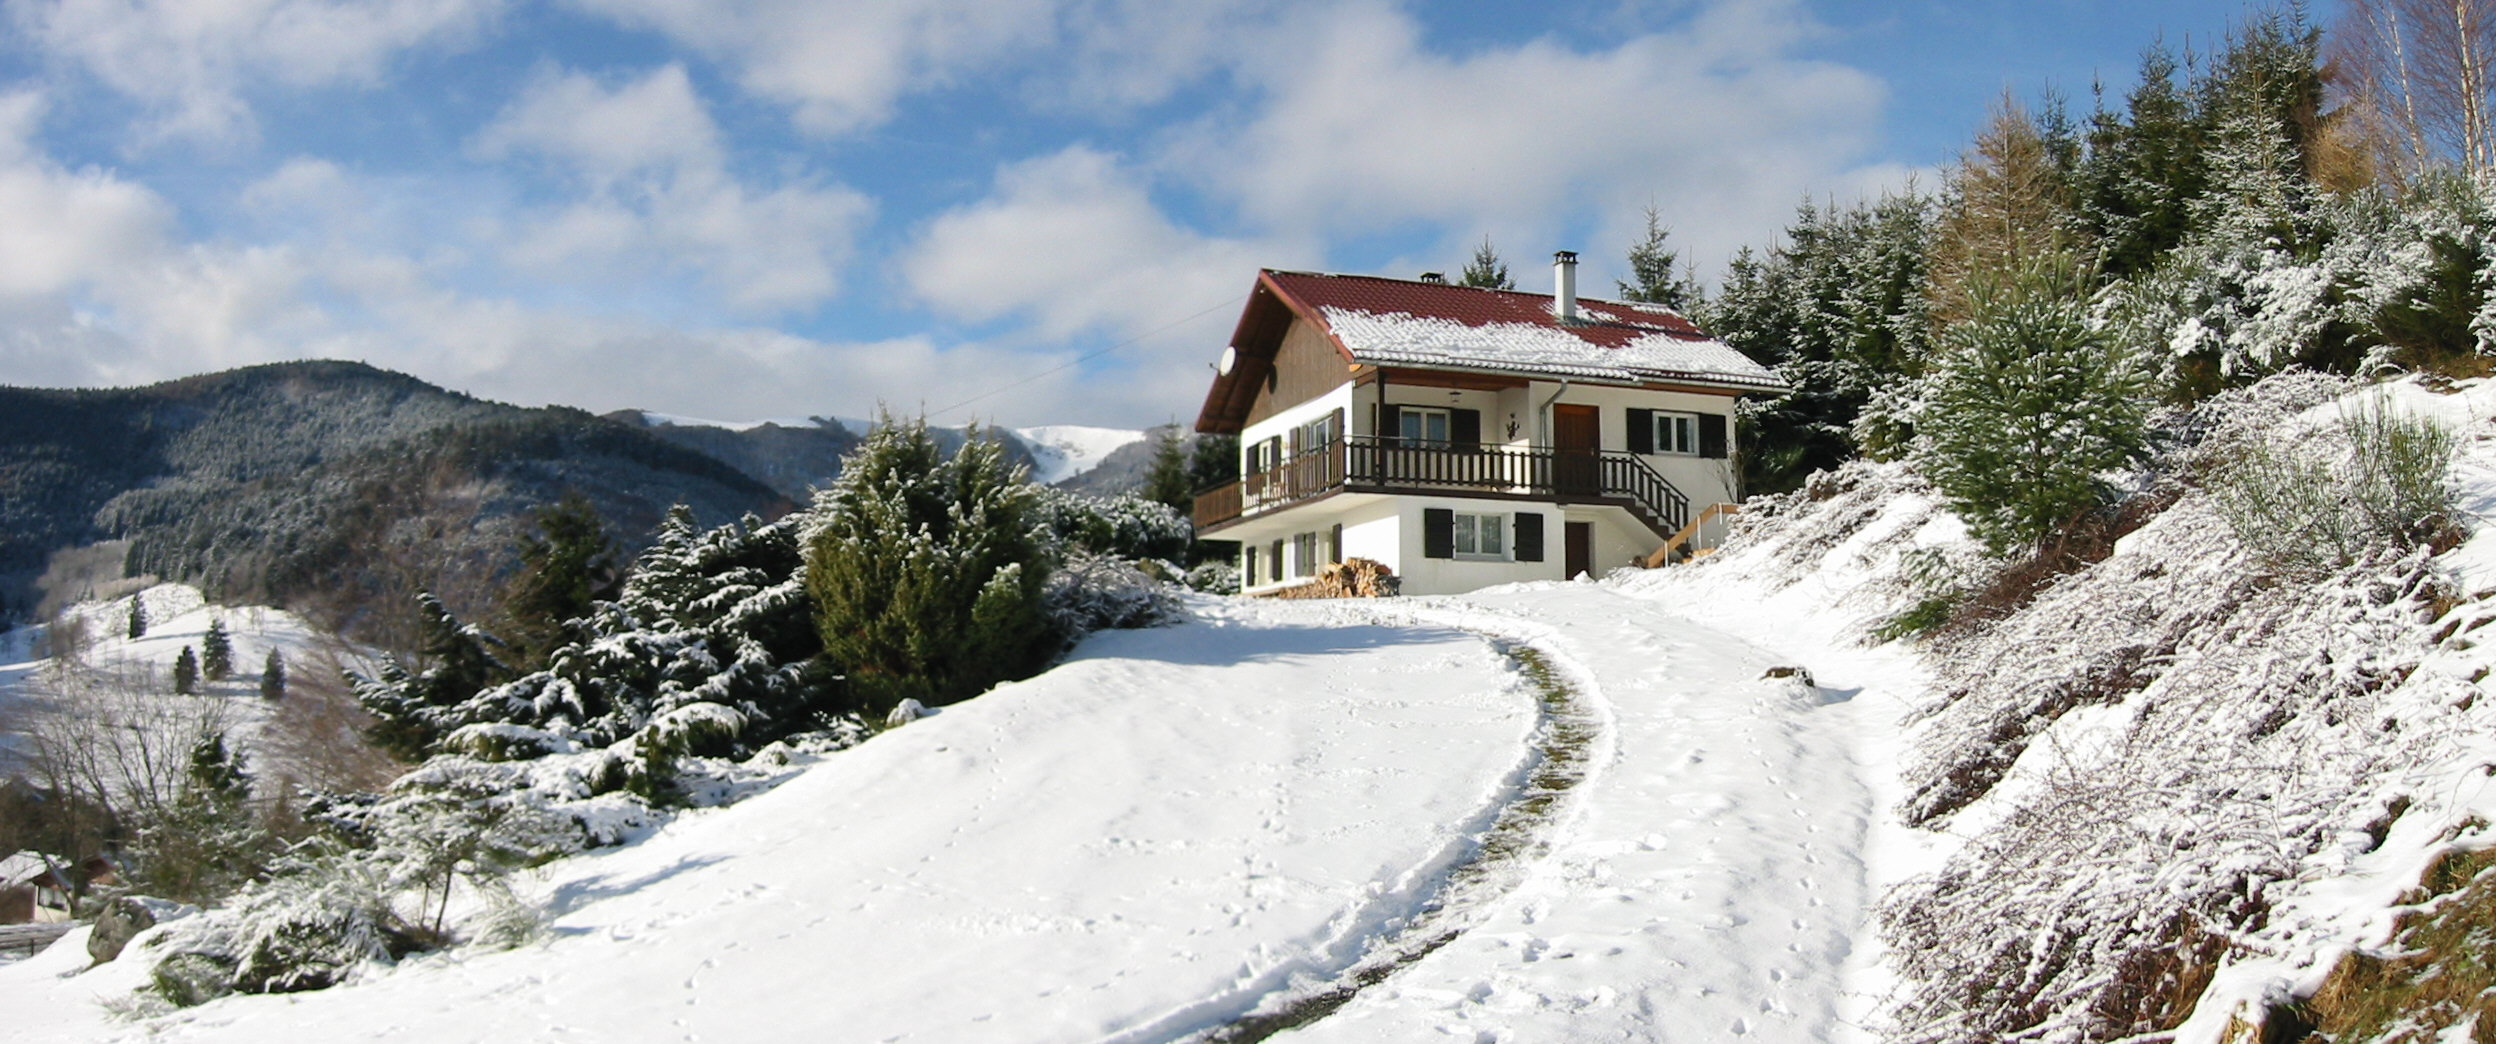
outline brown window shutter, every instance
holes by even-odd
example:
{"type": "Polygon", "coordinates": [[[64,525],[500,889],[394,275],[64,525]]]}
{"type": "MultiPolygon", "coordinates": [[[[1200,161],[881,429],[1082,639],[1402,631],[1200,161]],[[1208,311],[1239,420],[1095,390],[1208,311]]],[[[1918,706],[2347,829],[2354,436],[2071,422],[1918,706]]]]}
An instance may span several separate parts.
{"type": "Polygon", "coordinates": [[[1452,409],[1450,413],[1450,441],[1454,446],[1464,448],[1478,448],[1481,442],[1481,414],[1479,410],[1465,409],[1452,409]]]}
{"type": "Polygon", "coordinates": [[[1423,512],[1424,544],[1424,556],[1428,558],[1447,559],[1453,557],[1453,509],[1435,508],[1425,508],[1423,512]]]}
{"type": "Polygon", "coordinates": [[[1627,444],[1630,452],[1640,454],[1651,454],[1655,452],[1653,414],[1651,410],[1631,408],[1627,410],[1627,444]]]}

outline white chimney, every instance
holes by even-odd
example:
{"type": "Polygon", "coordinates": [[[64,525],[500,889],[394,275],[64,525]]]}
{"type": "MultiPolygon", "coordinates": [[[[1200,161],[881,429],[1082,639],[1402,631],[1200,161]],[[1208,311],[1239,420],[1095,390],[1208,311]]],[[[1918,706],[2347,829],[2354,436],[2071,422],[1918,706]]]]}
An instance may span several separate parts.
{"type": "Polygon", "coordinates": [[[1579,320],[1576,286],[1576,253],[1572,251],[1559,251],[1554,254],[1555,289],[1554,294],[1554,312],[1560,322],[1573,323],[1579,320]]]}

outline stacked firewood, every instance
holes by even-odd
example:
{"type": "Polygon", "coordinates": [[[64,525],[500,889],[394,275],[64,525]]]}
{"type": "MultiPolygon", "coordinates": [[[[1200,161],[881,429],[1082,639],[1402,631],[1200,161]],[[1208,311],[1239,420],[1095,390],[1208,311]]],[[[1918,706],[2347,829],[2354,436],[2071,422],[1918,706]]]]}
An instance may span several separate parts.
{"type": "Polygon", "coordinates": [[[1311,581],[1275,592],[1271,597],[1291,599],[1392,597],[1400,592],[1400,579],[1384,564],[1364,558],[1353,558],[1340,563],[1332,563],[1322,566],[1311,581]]]}

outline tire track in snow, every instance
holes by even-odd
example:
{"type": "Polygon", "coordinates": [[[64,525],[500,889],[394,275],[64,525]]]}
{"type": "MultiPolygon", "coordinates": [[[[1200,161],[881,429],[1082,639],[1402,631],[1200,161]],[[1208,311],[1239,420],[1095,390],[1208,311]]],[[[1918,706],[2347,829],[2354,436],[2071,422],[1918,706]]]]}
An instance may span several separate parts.
{"type": "Polygon", "coordinates": [[[1098,1044],[1139,1044],[1174,1041],[1190,1044],[1249,1044],[1325,1019],[1358,995],[1465,934],[1484,919],[1490,907],[1524,881],[1529,867],[1550,855],[1560,828],[1577,806],[1574,795],[1609,760],[1614,744],[1612,717],[1590,670],[1560,650],[1555,631],[1499,614],[1422,607],[1334,606],[1348,624],[1442,626],[1475,634],[1503,654],[1534,690],[1538,717],[1524,757],[1508,775],[1500,797],[1461,824],[1455,841],[1367,902],[1347,910],[1335,935],[1304,957],[1278,966],[1230,990],[1103,1039],[1098,1044]]]}

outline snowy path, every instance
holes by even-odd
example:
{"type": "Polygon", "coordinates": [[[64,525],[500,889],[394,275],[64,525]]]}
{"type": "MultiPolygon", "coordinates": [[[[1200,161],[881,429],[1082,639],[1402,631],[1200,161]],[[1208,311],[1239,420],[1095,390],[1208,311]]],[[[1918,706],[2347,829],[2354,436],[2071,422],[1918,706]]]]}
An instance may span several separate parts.
{"type": "Polygon", "coordinates": [[[1869,901],[1863,849],[1871,802],[1854,761],[1855,716],[1844,696],[1760,678],[1766,668],[1789,660],[1684,619],[1667,603],[1628,597],[1609,587],[1577,584],[1526,586],[1437,603],[1413,614],[1527,637],[1566,656],[1593,679],[1615,722],[1611,758],[1581,790],[1581,810],[1553,853],[1480,926],[1320,1022],[1281,1039],[1296,1041],[1464,1040],[1483,1041],[1820,1041],[1846,1037],[1851,956],[1869,901]]]}

